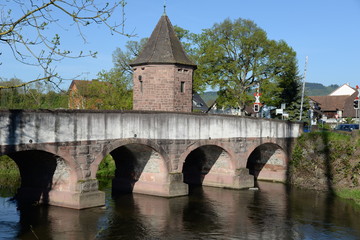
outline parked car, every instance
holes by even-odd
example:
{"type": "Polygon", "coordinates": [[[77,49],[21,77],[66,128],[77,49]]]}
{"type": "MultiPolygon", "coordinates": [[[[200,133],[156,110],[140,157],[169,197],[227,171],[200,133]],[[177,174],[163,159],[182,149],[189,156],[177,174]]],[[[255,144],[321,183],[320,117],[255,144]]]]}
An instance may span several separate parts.
{"type": "Polygon", "coordinates": [[[335,129],[335,130],[342,131],[348,131],[350,132],[354,130],[359,130],[359,124],[340,124],[336,126],[335,129]]]}

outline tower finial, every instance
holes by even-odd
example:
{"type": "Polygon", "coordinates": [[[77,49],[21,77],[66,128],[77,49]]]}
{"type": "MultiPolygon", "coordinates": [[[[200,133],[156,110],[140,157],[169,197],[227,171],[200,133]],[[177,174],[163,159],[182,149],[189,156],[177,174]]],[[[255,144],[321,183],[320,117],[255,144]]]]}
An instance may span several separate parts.
{"type": "Polygon", "coordinates": [[[164,9],[163,15],[166,16],[166,0],[164,0],[164,7],[163,5],[164,9]]]}

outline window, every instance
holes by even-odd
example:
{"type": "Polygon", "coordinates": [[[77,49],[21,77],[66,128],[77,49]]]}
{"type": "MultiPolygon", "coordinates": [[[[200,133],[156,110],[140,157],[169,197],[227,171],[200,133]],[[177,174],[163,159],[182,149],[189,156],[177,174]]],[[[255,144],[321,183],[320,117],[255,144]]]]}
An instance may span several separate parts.
{"type": "Polygon", "coordinates": [[[184,93],[185,89],[185,82],[183,81],[181,81],[180,90],[181,93],[184,93]]]}
{"type": "Polygon", "coordinates": [[[138,79],[140,83],[140,92],[143,92],[143,85],[142,76],[140,75],[139,74],[138,79]]]}

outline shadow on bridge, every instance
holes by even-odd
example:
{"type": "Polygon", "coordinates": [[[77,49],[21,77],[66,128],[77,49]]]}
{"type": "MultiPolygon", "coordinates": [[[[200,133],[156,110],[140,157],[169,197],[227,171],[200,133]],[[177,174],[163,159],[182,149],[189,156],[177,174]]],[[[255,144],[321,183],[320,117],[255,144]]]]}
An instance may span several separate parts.
{"type": "Polygon", "coordinates": [[[215,146],[202,146],[192,151],[187,157],[184,163],[183,168],[183,173],[184,183],[191,185],[202,185],[205,177],[223,152],[224,151],[222,148],[215,146]]]}
{"type": "Polygon", "coordinates": [[[53,177],[56,169],[58,156],[42,151],[29,150],[31,151],[22,151],[9,154],[8,156],[13,159],[16,163],[19,169],[21,178],[21,185],[14,197],[18,203],[19,207],[30,204],[49,203],[49,193],[52,188],[53,177]]]}
{"type": "Polygon", "coordinates": [[[247,162],[246,168],[249,169],[249,173],[254,176],[254,180],[266,180],[275,181],[286,182],[287,168],[287,162],[288,162],[287,158],[288,154],[278,145],[273,143],[265,143],[255,148],[248,157],[247,162]]]}
{"type": "Polygon", "coordinates": [[[131,145],[122,146],[112,151],[110,154],[114,160],[116,168],[115,173],[115,177],[113,180],[113,194],[126,193],[132,193],[136,182],[139,180],[147,162],[150,160],[153,151],[151,148],[144,145],[130,144],[131,145]]]}

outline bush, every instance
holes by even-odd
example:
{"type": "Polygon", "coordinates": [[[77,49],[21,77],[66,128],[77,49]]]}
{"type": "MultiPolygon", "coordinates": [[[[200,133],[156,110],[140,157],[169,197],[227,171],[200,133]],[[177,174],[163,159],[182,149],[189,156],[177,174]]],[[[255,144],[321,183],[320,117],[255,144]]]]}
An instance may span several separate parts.
{"type": "Polygon", "coordinates": [[[115,162],[110,154],[108,154],[103,160],[100,164],[97,173],[97,177],[111,177],[115,176],[115,172],[116,168],[115,162]]]}

